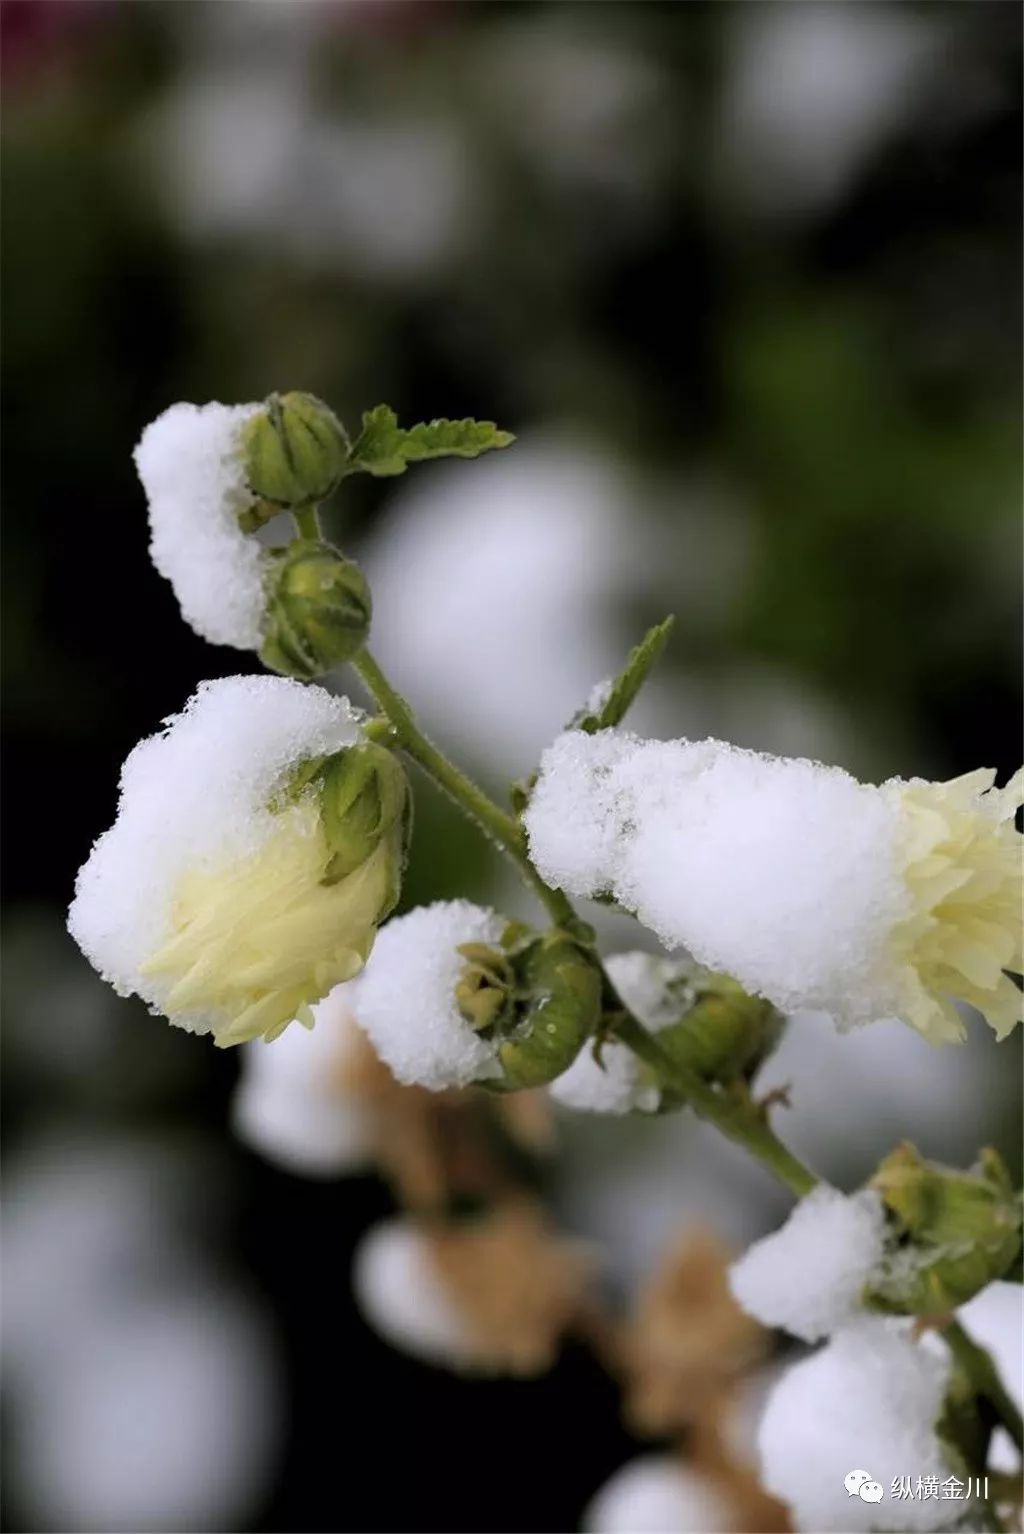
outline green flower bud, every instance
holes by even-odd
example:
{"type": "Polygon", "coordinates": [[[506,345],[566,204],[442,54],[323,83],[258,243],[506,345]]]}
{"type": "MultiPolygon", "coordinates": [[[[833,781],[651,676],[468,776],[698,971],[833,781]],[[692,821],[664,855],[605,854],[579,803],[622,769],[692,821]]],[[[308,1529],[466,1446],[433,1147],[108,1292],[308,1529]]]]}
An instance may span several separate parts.
{"type": "MultiPolygon", "coordinates": [[[[724,1085],[749,1081],[779,1041],[785,1021],[768,1002],[750,995],[730,976],[715,973],[691,960],[627,953],[612,961],[609,969],[624,1002],[646,1027],[655,1032],[660,1049],[677,1063],[706,1082],[724,1085]]],[[[681,1107],[682,1098],[661,1082],[659,1112],[681,1107]]]]}
{"type": "Polygon", "coordinates": [[[498,1054],[503,1076],[480,1083],[493,1090],[506,1091],[538,1086],[553,1080],[568,1067],[601,1018],[601,975],[589,950],[561,928],[536,936],[518,924],[512,924],[503,936],[501,949],[471,942],[458,950],[468,960],[455,991],[461,1015],[480,1033],[499,1039],[498,1054]]]}
{"type": "Polygon", "coordinates": [[[327,758],[318,773],[322,824],[330,856],[323,883],[333,884],[364,864],[382,843],[387,842],[394,855],[394,897],[387,909],[395,904],[405,859],[411,822],[412,799],[406,774],[399,760],[384,747],[370,742],[363,742],[327,758]]]}
{"type": "Polygon", "coordinates": [[[658,1031],[658,1042],[666,1053],[708,1082],[726,1083],[738,1080],[749,1080],[771,1052],[781,1035],[784,1020],[769,1002],[749,995],[733,978],[694,967],[690,1008],[679,1022],[658,1031]]]}
{"type": "Polygon", "coordinates": [[[298,391],[268,396],[265,408],[251,419],[244,428],[248,484],[256,496],[278,507],[294,510],[313,505],[328,496],[338,484],[347,462],[349,445],[340,422],[328,406],[314,396],[298,391]]]}
{"type": "Polygon", "coordinates": [[[274,560],[267,582],[268,598],[261,658],[268,669],[303,680],[312,679],[351,659],[364,646],[369,632],[372,604],[370,589],[359,567],[328,543],[298,540],[274,560]]]}
{"type": "Polygon", "coordinates": [[[870,1283],[866,1300],[873,1308],[899,1314],[940,1314],[960,1306],[992,1281],[1004,1277],[1017,1259],[1021,1248],[1021,1205],[1002,1161],[994,1150],[985,1150],[967,1173],[924,1160],[913,1146],[904,1142],[886,1157],[869,1184],[881,1197],[890,1216],[896,1238],[877,1277],[870,1283]]]}

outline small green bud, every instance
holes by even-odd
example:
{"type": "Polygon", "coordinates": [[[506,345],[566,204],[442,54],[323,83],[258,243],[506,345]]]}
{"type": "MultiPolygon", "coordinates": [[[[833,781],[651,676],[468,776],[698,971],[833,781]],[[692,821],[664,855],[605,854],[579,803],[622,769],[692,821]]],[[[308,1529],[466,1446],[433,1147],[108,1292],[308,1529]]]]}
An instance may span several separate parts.
{"type": "Polygon", "coordinates": [[[497,1042],[502,1076],[481,1082],[482,1086],[502,1092],[543,1085],[566,1070],[600,1019],[601,975],[589,950],[562,928],[538,936],[520,923],[510,923],[499,945],[468,943],[457,950],[467,962],[454,990],[460,1013],[474,1030],[497,1042]]]}
{"type": "Polygon", "coordinates": [[[322,824],[331,855],[323,883],[332,885],[361,866],[386,838],[395,857],[395,899],[405,859],[412,802],[406,773],[397,758],[382,746],[366,741],[327,758],[318,777],[322,824]]]}
{"type": "Polygon", "coordinates": [[[370,589],[359,567],[328,543],[298,540],[276,559],[267,580],[268,598],[261,658],[268,669],[303,680],[312,679],[351,659],[365,644],[370,628],[372,605],[370,589]]]}
{"type": "MultiPolygon", "coordinates": [[[[769,1002],[750,995],[731,977],[711,971],[692,960],[636,954],[627,956],[632,965],[618,977],[623,998],[644,1025],[656,1032],[659,1047],[677,1064],[706,1082],[724,1085],[750,1081],[777,1044],[785,1023],[769,1002]]],[[[661,1082],[659,1111],[670,1111],[681,1106],[683,1098],[661,1082]]]]}
{"type": "Polygon", "coordinates": [[[749,1080],[771,1052],[781,1036],[784,1021],[769,1002],[749,995],[733,978],[695,968],[692,980],[692,1005],[679,1022],[658,1031],[658,1042],[668,1055],[709,1082],[725,1083],[741,1079],[749,1080]]]}
{"type": "Polygon", "coordinates": [[[327,497],[337,485],[347,464],[349,445],[342,425],[327,405],[308,393],[290,392],[283,395],[270,394],[263,409],[245,427],[248,484],[256,496],[281,508],[295,510],[313,505],[327,497]]]}
{"type": "Polygon", "coordinates": [[[564,930],[555,929],[526,944],[518,956],[517,973],[522,1004],[515,1024],[498,1049],[504,1077],[485,1083],[502,1091],[545,1085],[566,1070],[600,1021],[602,978],[591,953],[564,930]]]}
{"type": "Polygon", "coordinates": [[[869,1285],[867,1299],[874,1308],[901,1314],[940,1314],[960,1306],[990,1282],[1003,1277],[1018,1258],[1021,1245],[1021,1206],[1003,1162],[994,1150],[984,1150],[975,1166],[966,1172],[924,1160],[913,1146],[904,1142],[885,1158],[869,1184],[881,1197],[895,1228],[896,1242],[887,1255],[881,1272],[869,1285]]]}

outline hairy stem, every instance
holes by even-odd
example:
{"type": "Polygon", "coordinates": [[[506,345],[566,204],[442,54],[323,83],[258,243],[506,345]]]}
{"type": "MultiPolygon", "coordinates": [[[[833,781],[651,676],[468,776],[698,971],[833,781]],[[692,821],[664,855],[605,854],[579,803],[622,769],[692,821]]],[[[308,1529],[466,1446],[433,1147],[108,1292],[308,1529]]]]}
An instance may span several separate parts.
{"type": "Polygon", "coordinates": [[[441,752],[420,729],[409,704],[391,684],[380,667],[367,650],[363,649],[352,661],[364,683],[393,727],[400,746],[432,779],[516,864],[525,881],[542,902],[554,922],[563,923],[574,918],[572,906],[562,892],[548,887],[530,861],[522,831],[516,820],[492,801],[487,794],[441,752]]]}
{"type": "Polygon", "coordinates": [[[700,1117],[714,1124],[724,1135],[742,1146],[769,1169],[796,1197],[803,1197],[817,1185],[817,1177],[793,1155],[774,1133],[762,1108],[745,1093],[733,1096],[705,1082],[700,1076],[674,1061],[635,1017],[623,1008],[614,1025],[614,1034],[652,1069],[660,1081],[680,1094],[700,1117]]]}

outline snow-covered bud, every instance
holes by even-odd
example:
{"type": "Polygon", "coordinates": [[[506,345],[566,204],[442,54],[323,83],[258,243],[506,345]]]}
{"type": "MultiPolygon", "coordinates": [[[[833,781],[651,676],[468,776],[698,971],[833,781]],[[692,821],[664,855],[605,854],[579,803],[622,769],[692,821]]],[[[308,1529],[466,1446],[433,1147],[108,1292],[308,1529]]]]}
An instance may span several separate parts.
{"type": "Polygon", "coordinates": [[[1021,801],[1024,774],[996,790],[993,771],[984,768],[948,783],[891,780],[878,787],[860,784],[840,769],[745,751],[718,741],[647,741],[623,732],[565,732],[545,753],[524,820],[534,861],[547,882],[579,895],[610,894],[672,948],[685,948],[702,963],[730,974],[783,1011],[828,1012],[842,1028],[896,1015],[936,1042],[960,1041],[966,1030],[953,1002],[969,1002],[1003,1038],[1020,1018],[1021,997],[1008,972],[1021,970],[1022,861],[1013,815],[1021,801]]]}
{"type": "Polygon", "coordinates": [[[236,677],[203,684],[182,713],[133,751],[123,767],[118,815],[79,873],[68,927],[91,962],[121,994],[138,994],[156,1012],[192,1032],[211,1032],[221,1046],[278,1034],[294,1019],[312,1025],[311,1006],[363,968],[378,927],[396,899],[404,842],[397,764],[384,763],[362,742],[356,716],[346,700],[280,677],[236,677]]]}
{"type": "Polygon", "coordinates": [[[331,408],[311,394],[296,392],[270,395],[263,406],[248,422],[244,430],[247,480],[253,494],[277,507],[298,510],[323,500],[335,489],[342,475],[348,455],[348,444],[343,428],[331,408]]]}
{"type": "Polygon", "coordinates": [[[308,681],[351,659],[363,647],[369,633],[372,603],[369,587],[359,567],[328,543],[298,540],[275,557],[265,579],[267,603],[260,657],[270,670],[308,681]]]}
{"type": "MultiPolygon", "coordinates": [[[[782,1019],[768,1002],[750,996],[728,976],[718,975],[689,959],[665,957],[636,951],[610,956],[606,968],[622,1000],[674,1060],[708,1081],[724,1082],[752,1075],[774,1046],[782,1030],[782,1019]]],[[[552,1095],[566,1106],[579,1110],[623,1114],[631,1111],[656,1112],[679,1106],[679,1099],[658,1082],[652,1070],[623,1045],[609,1038],[594,1049],[583,1049],[568,1070],[552,1084],[552,1095]]]]}
{"type": "Polygon", "coordinates": [[[352,1009],[380,1056],[400,1081],[436,1090],[477,1083],[504,1091],[542,1084],[566,1068],[596,1024],[600,1013],[600,975],[587,950],[559,928],[539,936],[465,900],[420,907],[386,925],[371,963],[352,990],[352,1009]]]}
{"type": "Polygon", "coordinates": [[[265,610],[264,578],[270,561],[266,550],[243,530],[255,502],[246,477],[244,431],[260,408],[257,404],[236,405],[177,403],[146,427],[133,455],[147,497],[151,532],[150,553],[157,570],[171,583],[185,619],[198,634],[212,643],[254,651],[260,646],[265,610]]]}
{"type": "Polygon", "coordinates": [[[783,1328],[810,1343],[836,1332],[863,1313],[865,1287],[882,1261],[886,1232],[885,1213],[879,1193],[865,1189],[848,1197],[823,1183],[803,1198],[780,1229],[754,1243],[729,1271],[732,1294],[747,1313],[767,1326],[783,1328]]]}
{"type": "Polygon", "coordinates": [[[895,1223],[899,1240],[868,1289],[871,1303],[879,1309],[904,1314],[940,1314],[962,1305],[991,1282],[1006,1275],[1021,1248],[1021,1204],[1003,1162],[994,1150],[983,1151],[976,1165],[967,1173],[926,1160],[907,1142],[889,1153],[870,1182],[895,1223]]]}
{"type": "Polygon", "coordinates": [[[866,1316],[839,1331],[823,1348],[791,1367],[772,1391],[762,1416],[758,1437],[762,1481],[767,1490],[788,1504],[795,1528],[813,1534],[880,1529],[933,1531],[955,1526],[974,1527],[963,1516],[980,1510],[963,1499],[964,1481],[960,1479],[960,1501],[890,1496],[892,1485],[909,1474],[943,1484],[962,1464],[947,1451],[938,1430],[951,1363],[943,1347],[913,1340],[908,1323],[866,1316]],[[848,1478],[855,1467],[863,1467],[880,1490],[869,1497],[850,1492],[848,1478]]]}

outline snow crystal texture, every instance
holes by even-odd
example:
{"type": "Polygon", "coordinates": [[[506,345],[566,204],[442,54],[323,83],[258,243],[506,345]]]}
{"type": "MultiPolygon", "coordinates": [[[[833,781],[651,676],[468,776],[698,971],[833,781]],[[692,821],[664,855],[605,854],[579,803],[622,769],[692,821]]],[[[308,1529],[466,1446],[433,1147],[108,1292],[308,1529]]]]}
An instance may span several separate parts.
{"type": "Polygon", "coordinates": [[[884,1207],[878,1195],[869,1189],[847,1197],[828,1186],[819,1186],[802,1200],[779,1231],[755,1243],[730,1271],[730,1284],[736,1300],[750,1314],[767,1326],[782,1328],[810,1343],[837,1331],[858,1313],[863,1287],[882,1256],[885,1227],[884,1207]]]}
{"type": "Polygon", "coordinates": [[[246,483],[240,429],[261,407],[256,404],[237,405],[177,403],[147,426],[134,452],[136,466],[148,500],[151,531],[150,553],[157,570],[171,582],[186,621],[207,641],[243,649],[258,649],[264,615],[263,580],[267,557],[256,537],[242,533],[237,516],[253,502],[246,483]]]}
{"type": "Polygon", "coordinates": [[[141,966],[171,938],[174,893],[186,870],[219,866],[257,851],[275,831],[275,818],[267,806],[285,773],[304,759],[337,751],[360,738],[356,716],[347,700],[284,678],[240,676],[202,683],[181,713],[166,720],[164,730],[136,745],[122,768],[117,819],[96,842],[78,877],[68,920],[69,931],[94,966],[121,995],[138,994],[158,1013],[174,979],[163,975],[143,976],[141,966]]]}
{"type": "Polygon", "coordinates": [[[467,961],[456,949],[469,942],[497,944],[507,924],[501,915],[458,899],[417,908],[387,923],[378,935],[372,955],[362,973],[350,984],[350,1002],[358,1024],[365,1030],[380,1057],[400,1082],[436,1090],[459,1086],[500,1074],[496,1045],[480,1037],[461,1016],[455,1000],[455,988],[467,961]]]}
{"type": "Polygon", "coordinates": [[[538,782],[524,818],[533,858],[547,881],[579,896],[610,892],[670,949],[684,948],[707,967],[732,973],[748,990],[766,997],[783,1011],[821,1010],[846,1026],[890,1015],[897,1005],[897,972],[886,948],[890,933],[909,905],[896,853],[898,809],[879,789],[861,785],[842,770],[806,761],[769,757],[713,741],[646,741],[626,733],[568,731],[544,753],[538,782]]]}
{"type": "Polygon", "coordinates": [[[910,1340],[908,1323],[865,1317],[838,1332],[821,1350],[790,1368],[769,1397],[759,1431],[762,1484],[791,1507],[797,1529],[813,1534],[854,1534],[860,1530],[935,1530],[957,1523],[970,1505],[963,1500],[895,1499],[890,1495],[893,1478],[904,1476],[948,1478],[951,1473],[934,1430],[941,1408],[949,1367],[948,1358],[910,1340]],[[884,1500],[873,1503],[847,1493],[843,1478],[859,1466],[884,1488],[884,1500]]]}

